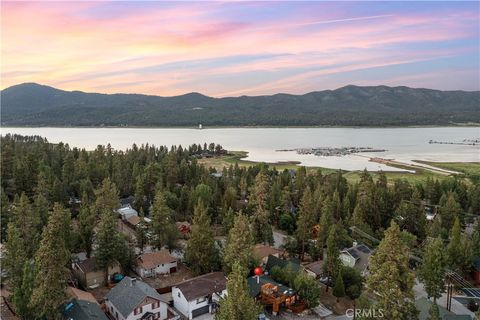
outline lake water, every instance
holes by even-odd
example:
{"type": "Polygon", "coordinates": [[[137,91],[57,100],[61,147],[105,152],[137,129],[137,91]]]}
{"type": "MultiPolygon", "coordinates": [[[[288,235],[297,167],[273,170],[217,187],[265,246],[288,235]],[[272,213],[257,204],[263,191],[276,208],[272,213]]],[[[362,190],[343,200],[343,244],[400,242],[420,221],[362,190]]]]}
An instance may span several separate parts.
{"type": "Polygon", "coordinates": [[[92,150],[99,144],[109,144],[116,149],[125,149],[131,147],[134,142],[138,145],[147,143],[157,145],[178,145],[187,146],[195,143],[214,142],[220,144],[227,150],[241,150],[250,152],[247,160],[267,162],[290,161],[299,161],[306,166],[317,166],[350,170],[397,170],[381,164],[368,161],[371,156],[398,160],[404,162],[415,160],[467,162],[480,162],[480,146],[462,145],[429,144],[429,140],[453,142],[461,142],[465,139],[480,139],[480,128],[470,127],[406,128],[216,128],[212,129],[160,128],[1,128],[2,134],[11,133],[26,135],[41,135],[53,143],[62,142],[67,143],[71,146],[92,150]],[[384,152],[356,154],[339,157],[321,157],[313,155],[301,155],[294,152],[279,152],[275,150],[286,149],[322,147],[343,147],[369,147],[388,150],[384,152]]]}

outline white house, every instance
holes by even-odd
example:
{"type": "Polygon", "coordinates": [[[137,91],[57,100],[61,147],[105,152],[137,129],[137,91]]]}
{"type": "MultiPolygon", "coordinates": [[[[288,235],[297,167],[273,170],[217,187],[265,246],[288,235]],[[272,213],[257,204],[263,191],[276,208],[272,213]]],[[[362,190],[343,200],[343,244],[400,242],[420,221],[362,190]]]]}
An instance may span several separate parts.
{"type": "Polygon", "coordinates": [[[369,259],[373,251],[365,245],[361,244],[360,245],[354,244],[354,246],[350,248],[341,251],[339,257],[344,265],[350,267],[355,268],[361,272],[362,276],[367,275],[368,271],[369,259]]]}
{"type": "Polygon", "coordinates": [[[208,274],[202,275],[198,277],[190,279],[177,285],[172,288],[172,294],[174,305],[174,307],[190,320],[203,314],[210,313],[214,313],[218,307],[218,303],[221,298],[225,297],[227,292],[226,287],[226,278],[222,272],[214,272],[208,274]]]}
{"type": "Polygon", "coordinates": [[[175,313],[155,290],[147,284],[134,278],[126,277],[121,281],[105,296],[105,305],[109,314],[113,319],[120,320],[149,320],[180,319],[179,315],[175,313]]]}
{"type": "Polygon", "coordinates": [[[134,216],[138,216],[138,212],[135,209],[134,210],[130,204],[128,204],[122,207],[117,210],[118,214],[120,215],[123,220],[127,220],[129,218],[134,216]]]}
{"type": "Polygon", "coordinates": [[[171,256],[168,250],[163,250],[156,252],[144,253],[137,258],[137,264],[136,273],[143,277],[154,277],[160,274],[166,274],[175,273],[177,270],[177,259],[171,256]]]}

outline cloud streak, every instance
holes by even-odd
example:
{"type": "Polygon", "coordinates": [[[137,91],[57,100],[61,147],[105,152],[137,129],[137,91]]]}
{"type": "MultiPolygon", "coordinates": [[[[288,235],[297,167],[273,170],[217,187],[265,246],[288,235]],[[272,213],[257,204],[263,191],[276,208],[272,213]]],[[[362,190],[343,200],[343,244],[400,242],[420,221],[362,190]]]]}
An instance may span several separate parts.
{"type": "Polygon", "coordinates": [[[92,1],[72,2],[7,2],[2,2],[2,88],[19,83],[32,81],[57,86],[63,89],[108,92],[133,92],[164,95],[171,95],[197,91],[214,96],[234,94],[269,94],[278,91],[301,93],[312,89],[319,90],[349,84],[361,72],[361,83],[372,83],[379,79],[384,83],[404,80],[403,85],[418,85],[423,78],[423,87],[478,90],[479,78],[474,72],[451,72],[454,68],[478,70],[480,53],[478,3],[468,2],[444,3],[430,2],[412,3],[407,6],[397,2],[376,3],[342,2],[99,2],[92,1]],[[445,81],[422,75],[441,74],[445,74],[445,81]]]}

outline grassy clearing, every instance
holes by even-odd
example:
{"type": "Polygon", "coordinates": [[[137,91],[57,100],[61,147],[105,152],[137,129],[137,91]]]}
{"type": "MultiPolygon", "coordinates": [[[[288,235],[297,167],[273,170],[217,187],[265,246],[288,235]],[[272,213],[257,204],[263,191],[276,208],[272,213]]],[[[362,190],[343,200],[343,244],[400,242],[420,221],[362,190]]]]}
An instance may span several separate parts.
{"type": "MultiPolygon", "coordinates": [[[[398,179],[406,179],[410,184],[422,183],[429,177],[441,180],[449,177],[447,176],[417,167],[413,167],[408,165],[390,164],[390,166],[408,170],[415,170],[416,173],[391,171],[385,173],[388,179],[391,181],[398,179]]],[[[246,167],[256,165],[259,163],[253,161],[243,160],[249,153],[244,151],[230,151],[229,154],[219,157],[199,159],[199,163],[209,167],[213,167],[219,171],[220,171],[225,167],[227,167],[236,163],[240,166],[246,167]]],[[[285,169],[297,169],[299,166],[297,162],[288,162],[284,163],[265,163],[271,167],[275,167],[277,170],[282,171],[285,169]]],[[[462,167],[466,170],[480,170],[480,163],[456,163],[455,169],[452,167],[443,167],[437,166],[440,168],[454,170],[458,171],[458,167],[462,167]]],[[[354,183],[359,181],[362,171],[345,171],[344,176],[349,182],[354,183]]],[[[327,174],[336,172],[337,169],[318,167],[307,167],[308,172],[321,169],[322,173],[327,174]]],[[[378,172],[371,172],[372,177],[376,180],[379,176],[378,172]]],[[[426,164],[432,164],[424,162],[426,164]]]]}
{"type": "Polygon", "coordinates": [[[479,175],[480,173],[480,162],[435,162],[429,161],[415,160],[415,162],[416,162],[424,164],[443,169],[448,170],[459,172],[469,175],[479,175]]]}

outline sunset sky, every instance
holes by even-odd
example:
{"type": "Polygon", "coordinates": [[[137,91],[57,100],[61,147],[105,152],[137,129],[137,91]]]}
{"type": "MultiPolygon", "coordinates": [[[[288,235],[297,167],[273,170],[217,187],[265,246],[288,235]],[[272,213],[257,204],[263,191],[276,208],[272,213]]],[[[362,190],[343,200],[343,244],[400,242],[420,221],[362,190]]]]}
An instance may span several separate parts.
{"type": "Polygon", "coordinates": [[[122,1],[104,2],[90,1],[72,2],[2,2],[1,88],[25,82],[35,82],[69,90],[110,93],[142,93],[169,96],[195,91],[212,96],[260,95],[282,92],[299,94],[317,90],[334,89],[348,84],[363,85],[401,85],[439,89],[480,90],[480,17],[480,2],[228,2],[130,2],[122,1]]]}

